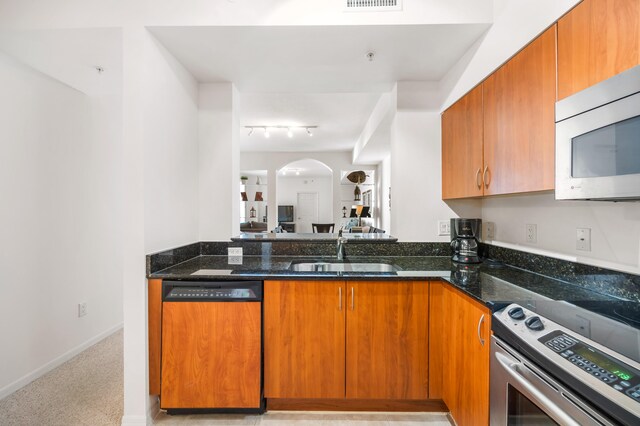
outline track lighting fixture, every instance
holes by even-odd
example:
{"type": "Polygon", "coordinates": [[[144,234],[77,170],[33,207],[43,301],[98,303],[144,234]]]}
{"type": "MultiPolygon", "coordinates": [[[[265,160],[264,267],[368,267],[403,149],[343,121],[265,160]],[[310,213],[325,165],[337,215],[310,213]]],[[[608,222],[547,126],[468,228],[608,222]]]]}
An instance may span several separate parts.
{"type": "Polygon", "coordinates": [[[255,129],[263,129],[265,139],[270,137],[270,130],[279,129],[287,129],[287,136],[292,139],[294,135],[294,129],[300,129],[305,130],[309,137],[313,136],[312,129],[317,129],[318,127],[317,125],[309,126],[293,126],[277,125],[267,126],[262,125],[258,126],[244,126],[245,129],[249,129],[247,135],[250,136],[252,135],[255,129]]]}

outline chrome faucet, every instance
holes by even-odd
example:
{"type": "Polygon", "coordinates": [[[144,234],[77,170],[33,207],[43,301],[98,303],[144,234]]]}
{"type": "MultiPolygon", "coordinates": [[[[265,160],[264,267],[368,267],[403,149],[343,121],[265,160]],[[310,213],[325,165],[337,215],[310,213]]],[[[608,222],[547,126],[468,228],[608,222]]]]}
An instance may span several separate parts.
{"type": "Polygon", "coordinates": [[[340,260],[344,260],[345,255],[344,246],[348,241],[347,238],[342,235],[343,231],[341,228],[338,233],[337,246],[337,259],[340,260]]]}

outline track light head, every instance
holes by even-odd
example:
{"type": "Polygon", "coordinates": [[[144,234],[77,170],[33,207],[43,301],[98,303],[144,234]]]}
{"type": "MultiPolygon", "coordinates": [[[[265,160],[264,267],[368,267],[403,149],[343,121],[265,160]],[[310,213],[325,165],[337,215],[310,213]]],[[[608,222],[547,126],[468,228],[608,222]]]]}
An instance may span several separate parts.
{"type": "Polygon", "coordinates": [[[310,137],[314,136],[313,135],[313,134],[310,128],[307,127],[306,129],[307,133],[309,136],[310,137]]]}
{"type": "Polygon", "coordinates": [[[294,137],[293,136],[293,133],[291,128],[289,127],[287,132],[287,136],[290,138],[294,137]]]}
{"type": "Polygon", "coordinates": [[[264,134],[265,138],[269,138],[270,136],[270,135],[269,131],[267,127],[265,127],[264,130],[264,134]]]}

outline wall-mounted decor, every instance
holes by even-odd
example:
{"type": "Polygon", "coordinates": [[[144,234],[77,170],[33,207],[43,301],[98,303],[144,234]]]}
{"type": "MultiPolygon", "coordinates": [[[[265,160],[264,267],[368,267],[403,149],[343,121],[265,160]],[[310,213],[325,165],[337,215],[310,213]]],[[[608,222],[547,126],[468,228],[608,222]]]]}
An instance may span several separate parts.
{"type": "Polygon", "coordinates": [[[247,193],[243,191],[242,193],[241,191],[241,197],[242,201],[248,201],[247,193]]]}
{"type": "Polygon", "coordinates": [[[371,206],[372,200],[372,190],[366,190],[362,195],[362,199],[364,207],[365,206],[371,206]]]}
{"type": "Polygon", "coordinates": [[[256,192],[255,197],[255,201],[264,201],[263,199],[262,192],[256,192]]]}

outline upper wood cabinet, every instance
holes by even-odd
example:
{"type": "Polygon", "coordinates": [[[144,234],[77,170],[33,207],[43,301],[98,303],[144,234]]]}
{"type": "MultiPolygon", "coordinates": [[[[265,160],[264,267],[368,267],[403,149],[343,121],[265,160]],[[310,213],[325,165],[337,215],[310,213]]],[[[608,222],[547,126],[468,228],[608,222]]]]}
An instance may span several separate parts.
{"type": "Polygon", "coordinates": [[[307,281],[266,281],[264,291],[264,358],[265,372],[264,393],[267,398],[307,399],[314,398],[401,399],[426,400],[428,379],[428,281],[381,282],[307,281]]]}
{"type": "Polygon", "coordinates": [[[549,190],[554,189],[555,151],[556,48],[556,29],[555,25],[542,34],[485,80],[483,84],[484,114],[484,160],[486,173],[483,174],[484,194],[490,195],[549,190]]]}
{"type": "Polygon", "coordinates": [[[429,363],[431,371],[429,398],[441,397],[445,402],[457,424],[467,426],[479,425],[486,426],[489,422],[489,388],[490,324],[491,314],[488,308],[444,283],[432,283],[430,311],[431,316],[430,333],[429,363]]]}
{"type": "Polygon", "coordinates": [[[480,85],[459,100],[442,114],[442,199],[451,199],[483,196],[482,172],[484,166],[483,159],[483,99],[482,86],[480,85]]]}
{"type": "Polygon", "coordinates": [[[443,199],[449,199],[550,190],[554,188],[555,150],[556,50],[556,29],[554,25],[537,38],[479,85],[442,114],[442,182],[443,199]]]}
{"type": "Polygon", "coordinates": [[[268,398],[345,398],[345,305],[346,297],[343,281],[264,281],[264,395],[268,398]]]}
{"type": "Polygon", "coordinates": [[[619,73],[640,63],[640,0],[585,0],[558,21],[558,99],[562,99],[619,73]]]}

